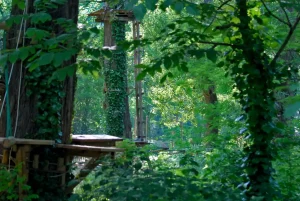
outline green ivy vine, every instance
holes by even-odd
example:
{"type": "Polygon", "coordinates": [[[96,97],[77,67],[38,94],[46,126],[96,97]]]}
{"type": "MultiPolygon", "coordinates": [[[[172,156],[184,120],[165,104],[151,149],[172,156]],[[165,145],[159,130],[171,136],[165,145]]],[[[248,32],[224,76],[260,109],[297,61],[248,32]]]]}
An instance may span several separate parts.
{"type": "MultiPolygon", "coordinates": [[[[106,91],[106,110],[107,132],[108,135],[118,136],[122,137],[124,130],[124,124],[125,104],[126,88],[125,77],[127,72],[127,68],[126,51],[118,49],[114,51],[113,50],[111,59],[107,62],[107,66],[105,66],[104,71],[106,86],[107,90],[106,91]]],[[[117,21],[112,21],[112,36],[117,44],[119,42],[125,40],[125,22],[117,21]]]]}
{"type": "Polygon", "coordinates": [[[51,140],[60,138],[59,134],[61,133],[60,125],[61,121],[60,113],[62,106],[61,99],[64,95],[61,81],[56,80],[52,80],[49,84],[49,80],[53,74],[57,69],[53,66],[48,66],[46,67],[39,67],[26,76],[26,83],[28,87],[27,91],[27,95],[35,95],[37,99],[37,104],[38,114],[35,120],[36,127],[38,128],[37,132],[34,137],[36,139],[47,139],[51,140]]]}

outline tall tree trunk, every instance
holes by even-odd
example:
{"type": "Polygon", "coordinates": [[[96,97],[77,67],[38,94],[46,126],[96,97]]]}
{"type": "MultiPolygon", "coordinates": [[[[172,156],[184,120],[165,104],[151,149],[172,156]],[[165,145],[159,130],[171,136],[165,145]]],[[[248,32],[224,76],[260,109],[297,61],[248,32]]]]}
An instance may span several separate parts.
{"type": "MultiPolygon", "coordinates": [[[[76,79],[75,75],[67,78],[64,82],[55,81],[48,83],[49,79],[56,68],[52,65],[39,67],[30,73],[26,67],[26,60],[23,65],[19,61],[13,65],[9,65],[8,70],[12,70],[11,79],[9,86],[9,94],[11,111],[5,111],[11,115],[12,125],[12,132],[16,127],[16,137],[24,137],[28,136],[38,139],[49,139],[56,140],[59,136],[59,130],[61,129],[63,135],[60,137],[63,142],[69,142],[70,137],[76,79]],[[39,119],[42,115],[52,113],[55,120],[50,120],[46,117],[44,122],[39,119]],[[36,75],[37,71],[43,75],[35,78],[30,78],[30,75],[36,75]],[[42,133],[41,127],[46,130],[48,127],[50,131],[46,131],[44,135],[36,135],[42,133]],[[37,87],[33,87],[33,82],[37,82],[37,87]],[[43,92],[41,92],[40,86],[43,86],[43,92]],[[53,107],[60,104],[61,102],[61,107],[53,107]],[[45,104],[43,108],[40,107],[41,104],[45,104]],[[52,98],[50,102],[46,99],[52,98]],[[27,94],[31,92],[31,96],[27,94]]],[[[37,171],[31,170],[28,181],[32,191],[40,196],[39,200],[65,200],[61,186],[60,177],[51,177],[47,171],[37,171]]],[[[59,5],[56,9],[52,9],[49,13],[52,17],[52,21],[46,24],[38,24],[34,27],[39,27],[47,29],[52,28],[53,34],[57,36],[65,33],[64,29],[56,23],[56,19],[61,18],[65,18],[71,20],[75,23],[74,30],[75,33],[77,23],[79,0],[67,0],[63,5],[59,5]]],[[[50,163],[56,163],[59,157],[65,157],[64,153],[48,147],[41,147],[33,149],[31,153],[39,155],[40,166],[50,163]]],[[[22,41],[18,44],[17,40],[21,29],[19,25],[14,24],[8,32],[6,49],[14,49],[18,46],[23,46],[22,42],[27,46],[31,45],[29,40],[22,41]]],[[[33,0],[28,0],[28,13],[35,13],[36,10],[34,4],[38,2],[33,0]]],[[[23,14],[23,11],[16,7],[12,7],[11,16],[23,14]]],[[[76,63],[76,56],[73,56],[71,59],[63,63],[64,67],[76,63]]],[[[26,27],[30,27],[29,21],[27,21],[26,27]]],[[[2,128],[2,133],[5,133],[5,128],[2,128]]],[[[22,40],[23,35],[22,31],[20,37],[22,40]]]]}
{"type": "MultiPolygon", "coordinates": [[[[28,134],[34,135],[39,129],[35,121],[39,113],[37,108],[38,98],[35,94],[29,96],[25,93],[29,92],[26,86],[26,75],[30,74],[23,64],[23,67],[20,62],[14,63],[14,65],[9,86],[9,94],[11,110],[12,129],[13,133],[16,126],[16,137],[24,137],[28,134]],[[19,85],[20,87],[20,96],[19,97],[19,85]],[[18,118],[17,115],[17,110],[18,112],[18,118]]],[[[76,79],[75,75],[64,80],[62,90],[65,95],[62,99],[61,120],[61,127],[63,135],[62,139],[63,143],[69,141],[71,130],[71,124],[73,113],[73,107],[76,79]]],[[[67,0],[65,4],[60,6],[55,10],[50,13],[53,19],[64,18],[73,20],[75,24],[77,24],[78,12],[78,8],[79,4],[78,0],[67,0]]],[[[8,32],[6,49],[14,49],[18,46],[22,46],[22,33],[20,36],[20,41],[17,46],[17,40],[21,29],[19,25],[14,25],[8,32]]],[[[28,13],[35,13],[34,4],[34,0],[28,0],[28,13]]],[[[11,16],[23,14],[23,10],[21,10],[14,5],[11,12],[11,16]]],[[[74,56],[63,64],[67,66],[76,62],[76,57],[74,56]]],[[[62,28],[58,27],[53,27],[55,34],[62,34],[62,28]]],[[[28,45],[30,41],[25,40],[25,45],[28,45]]],[[[9,71],[13,68],[10,64],[9,71]]],[[[5,127],[1,131],[5,133],[5,127]]],[[[28,22],[25,26],[29,26],[28,22]]]]}
{"type": "MultiPolygon", "coordinates": [[[[12,73],[11,76],[11,80],[9,84],[9,95],[11,111],[6,111],[6,114],[11,114],[11,120],[12,124],[11,126],[13,134],[16,126],[16,137],[23,137],[29,133],[36,133],[38,128],[35,125],[34,120],[38,113],[37,106],[37,98],[34,96],[26,96],[26,90],[25,77],[28,73],[24,65],[23,67],[19,61],[13,65],[15,66],[9,65],[7,70],[12,73]],[[19,112],[18,121],[17,119],[18,102],[19,100],[19,112]],[[19,85],[20,87],[20,97],[19,94],[19,85]]],[[[9,30],[7,34],[6,45],[6,49],[14,49],[22,44],[23,35],[19,33],[24,29],[18,25],[14,24],[9,30]],[[19,39],[19,44],[17,43],[19,39]]],[[[21,11],[18,7],[14,6],[11,12],[11,16],[24,14],[22,9],[21,11]]],[[[28,0],[28,13],[34,12],[33,0],[28,0]]],[[[6,133],[6,129],[7,128],[3,127],[3,133],[6,133]]],[[[29,24],[27,22],[26,26],[29,24]]]]}
{"type": "MultiPolygon", "coordinates": [[[[214,134],[218,134],[218,129],[214,123],[216,115],[214,110],[213,112],[209,113],[209,115],[207,111],[206,118],[206,135],[214,134]]],[[[212,105],[216,104],[218,100],[215,91],[215,86],[213,85],[209,86],[208,89],[204,90],[203,89],[204,102],[207,104],[212,105]]]]}
{"type": "MultiPolygon", "coordinates": [[[[128,124],[129,123],[123,120],[131,120],[128,118],[129,112],[129,105],[127,111],[128,96],[126,99],[127,93],[127,77],[127,69],[126,52],[122,50],[113,50],[113,57],[109,60],[105,60],[104,74],[105,78],[105,106],[106,112],[107,134],[115,136],[123,137],[124,133],[128,135],[129,130],[124,129],[129,129],[128,124]]],[[[110,47],[115,46],[117,42],[125,40],[125,22],[117,21],[109,22],[111,21],[105,21],[104,28],[105,28],[104,45],[110,47]]]]}

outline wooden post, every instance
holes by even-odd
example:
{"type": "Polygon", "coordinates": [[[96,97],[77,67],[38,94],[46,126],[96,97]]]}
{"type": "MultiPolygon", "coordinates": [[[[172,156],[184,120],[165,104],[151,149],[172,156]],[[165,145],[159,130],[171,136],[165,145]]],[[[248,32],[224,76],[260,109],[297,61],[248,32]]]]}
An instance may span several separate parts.
{"type": "Polygon", "coordinates": [[[61,178],[61,186],[64,187],[65,185],[66,177],[65,170],[66,172],[66,167],[64,162],[65,162],[64,158],[58,158],[57,166],[57,170],[61,173],[58,173],[62,175],[61,178]]]}
{"type": "Polygon", "coordinates": [[[148,123],[149,119],[148,115],[146,116],[145,129],[145,137],[147,141],[148,139],[148,133],[149,121],[148,123]]]}
{"type": "MultiPolygon", "coordinates": [[[[16,165],[20,166],[19,169],[19,177],[22,177],[23,173],[23,154],[22,154],[24,150],[24,147],[23,146],[19,146],[17,147],[16,160],[16,165]]],[[[19,201],[23,201],[24,196],[21,184],[19,184],[19,201]]]]}
{"type": "Polygon", "coordinates": [[[5,148],[3,149],[2,164],[4,165],[8,165],[9,161],[9,150],[5,148]]]}
{"type": "MultiPolygon", "coordinates": [[[[135,85],[136,105],[136,117],[137,121],[136,128],[136,135],[138,140],[141,141],[145,141],[144,128],[143,109],[143,105],[142,98],[143,94],[142,87],[142,81],[137,81],[136,79],[139,73],[141,72],[139,68],[135,68],[134,75],[135,73],[135,85]]],[[[133,39],[136,40],[140,39],[139,22],[135,21],[133,21],[133,39]]],[[[140,64],[141,62],[140,48],[138,47],[134,52],[134,65],[140,64]]]]}
{"type": "Polygon", "coordinates": [[[34,155],[33,161],[33,165],[32,165],[34,169],[38,169],[39,167],[39,155],[34,155]]]}

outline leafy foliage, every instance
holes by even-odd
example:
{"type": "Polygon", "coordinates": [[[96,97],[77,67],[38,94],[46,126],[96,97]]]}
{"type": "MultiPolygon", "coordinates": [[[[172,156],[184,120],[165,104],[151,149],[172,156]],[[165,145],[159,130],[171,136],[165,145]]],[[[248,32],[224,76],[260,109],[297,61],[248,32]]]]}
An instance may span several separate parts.
{"type": "Polygon", "coordinates": [[[27,192],[27,196],[24,199],[24,201],[30,201],[35,199],[38,198],[38,195],[34,194],[31,193],[31,187],[25,184],[25,178],[21,177],[19,174],[20,170],[20,166],[15,167],[14,169],[9,170],[8,171],[6,167],[0,166],[0,181],[1,179],[0,188],[0,198],[1,200],[5,200],[14,201],[19,200],[19,196],[17,191],[15,190],[21,186],[21,189],[25,192],[27,192]]]}

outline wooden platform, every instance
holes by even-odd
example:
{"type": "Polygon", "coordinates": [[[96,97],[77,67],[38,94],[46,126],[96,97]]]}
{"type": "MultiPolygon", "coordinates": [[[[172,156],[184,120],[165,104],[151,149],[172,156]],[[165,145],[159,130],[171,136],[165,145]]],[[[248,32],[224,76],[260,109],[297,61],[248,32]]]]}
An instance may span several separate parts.
{"type": "Polygon", "coordinates": [[[124,139],[117,137],[104,134],[97,134],[91,135],[83,134],[81,135],[72,135],[72,140],[71,144],[83,145],[98,146],[106,146],[104,147],[116,146],[116,142],[121,141],[124,139]]]}
{"type": "Polygon", "coordinates": [[[134,15],[132,11],[123,10],[105,9],[100,9],[100,10],[90,13],[89,16],[92,16],[97,17],[95,21],[97,22],[101,22],[113,20],[114,18],[119,21],[125,21],[125,22],[129,21],[133,21],[135,20],[134,15]]]}
{"type": "Polygon", "coordinates": [[[39,140],[29,139],[17,138],[9,137],[11,138],[6,138],[0,137],[0,144],[2,144],[4,148],[9,148],[14,145],[46,145],[50,146],[55,144],[55,141],[51,140],[39,140]]]}
{"type": "MultiPolygon", "coordinates": [[[[12,167],[18,164],[22,164],[18,174],[24,178],[26,183],[29,177],[30,171],[35,170],[47,172],[54,174],[60,179],[62,188],[65,189],[65,193],[71,193],[76,186],[96,167],[100,164],[100,160],[98,160],[104,156],[111,158],[114,158],[117,152],[122,152],[125,150],[116,147],[116,142],[124,140],[121,138],[104,134],[97,134],[91,135],[84,134],[80,135],[72,135],[70,144],[66,144],[56,143],[52,140],[46,140],[26,139],[9,137],[11,138],[0,138],[0,146],[2,145],[3,148],[2,165],[11,166],[7,164],[12,164],[12,167]],[[41,158],[40,154],[33,151],[42,146],[50,146],[57,150],[62,155],[57,158],[57,162],[52,165],[51,169],[45,168],[41,169],[41,158]],[[71,186],[66,185],[67,180],[66,175],[69,170],[69,166],[72,162],[74,157],[88,157],[89,159],[82,168],[79,168],[79,173],[74,177],[76,178],[71,186]]],[[[19,191],[19,201],[22,201],[26,194],[20,186],[19,191]]],[[[149,143],[146,142],[136,142],[136,146],[143,146],[149,143]]]]}

